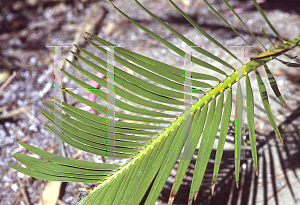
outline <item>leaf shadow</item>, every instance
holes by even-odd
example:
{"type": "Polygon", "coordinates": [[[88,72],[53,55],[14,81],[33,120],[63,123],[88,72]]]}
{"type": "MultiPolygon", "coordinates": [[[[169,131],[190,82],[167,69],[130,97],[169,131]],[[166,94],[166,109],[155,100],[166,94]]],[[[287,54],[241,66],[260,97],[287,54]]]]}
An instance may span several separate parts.
{"type": "MultiPolygon", "coordinates": [[[[280,204],[280,199],[277,193],[284,190],[288,195],[290,203],[297,203],[299,199],[292,188],[296,183],[300,184],[300,179],[295,170],[300,167],[300,151],[300,127],[292,123],[300,120],[300,105],[278,126],[283,138],[284,144],[279,143],[274,131],[267,134],[256,132],[259,173],[256,177],[252,160],[241,160],[241,166],[239,188],[237,189],[235,185],[234,168],[234,160],[227,160],[234,157],[234,150],[224,150],[214,194],[211,195],[212,174],[214,167],[214,161],[216,150],[213,148],[207,167],[197,198],[193,203],[199,205],[203,204],[208,205],[219,204],[221,205],[226,204],[265,204],[272,203],[278,205],[280,204]]],[[[191,182],[193,175],[193,170],[196,161],[192,160],[173,204],[187,204],[191,182]]],[[[172,185],[171,180],[168,180],[159,198],[163,203],[167,203],[172,185]]],[[[250,149],[246,148],[244,158],[251,158],[252,156],[250,149]]],[[[234,143],[226,139],[226,143],[234,143]]],[[[170,175],[173,180],[176,175],[170,175]]],[[[249,148],[251,143],[247,142],[249,148]]],[[[174,169],[178,166],[177,162],[174,169]]],[[[197,156],[198,149],[195,153],[197,156]]]]}

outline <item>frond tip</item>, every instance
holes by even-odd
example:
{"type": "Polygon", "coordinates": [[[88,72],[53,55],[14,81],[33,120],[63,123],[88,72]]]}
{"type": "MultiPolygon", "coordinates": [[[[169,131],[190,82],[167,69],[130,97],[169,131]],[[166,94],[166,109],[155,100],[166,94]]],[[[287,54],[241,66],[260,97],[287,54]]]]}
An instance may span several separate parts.
{"type": "Polygon", "coordinates": [[[286,108],[291,109],[286,102],[285,100],[283,103],[283,104],[286,108]]]}
{"type": "Polygon", "coordinates": [[[215,185],[215,184],[212,184],[211,193],[213,196],[215,185]]]}

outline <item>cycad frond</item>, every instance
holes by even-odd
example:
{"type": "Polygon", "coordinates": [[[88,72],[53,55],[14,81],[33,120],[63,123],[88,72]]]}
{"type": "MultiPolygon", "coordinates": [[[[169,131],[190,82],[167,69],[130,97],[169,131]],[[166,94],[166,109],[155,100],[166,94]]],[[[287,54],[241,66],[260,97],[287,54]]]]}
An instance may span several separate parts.
{"type": "MultiPolygon", "coordinates": [[[[119,47],[114,47],[114,60],[137,73],[153,81],[156,85],[128,73],[117,67],[110,64],[84,49],[76,46],[81,51],[94,61],[95,63],[73,52],[76,57],[96,71],[108,77],[110,71],[105,67],[114,66],[114,81],[119,85],[113,85],[109,82],[100,78],[68,60],[73,67],[90,79],[96,82],[104,88],[113,87],[114,94],[144,108],[140,108],[119,99],[115,99],[115,107],[144,116],[135,116],[112,110],[82,97],[65,89],[62,90],[84,104],[106,115],[113,112],[115,117],[129,122],[114,121],[113,127],[109,122],[108,117],[104,117],[93,114],[62,102],[53,101],[53,106],[46,104],[44,105],[63,120],[55,119],[55,115],[45,111],[41,112],[55,127],[46,125],[48,129],[68,144],[83,151],[106,157],[123,158],[131,158],[130,162],[121,167],[116,165],[86,162],[53,155],[37,148],[23,143],[21,145],[49,162],[18,154],[13,155],[17,160],[31,169],[10,165],[14,169],[37,178],[52,181],[95,183],[99,184],[90,194],[81,200],[79,204],[99,204],[103,205],[118,204],[139,204],[150,186],[152,186],[144,204],[154,204],[179,156],[183,152],[169,199],[169,205],[173,202],[198,143],[201,140],[189,197],[189,205],[196,198],[205,172],[219,126],[220,124],[220,136],[216,153],[212,184],[212,193],[215,187],[232,108],[232,85],[237,83],[237,89],[235,115],[235,178],[238,186],[239,176],[243,105],[243,91],[239,80],[246,75],[246,109],[252,155],[254,162],[254,168],[257,175],[257,156],[254,123],[254,103],[252,87],[248,73],[255,72],[262,101],[264,108],[278,138],[282,142],[275,120],[271,111],[265,86],[257,70],[258,66],[264,66],[271,86],[279,100],[288,107],[277,86],[276,81],[266,63],[278,56],[294,48],[300,41],[300,36],[287,42],[282,40],[279,34],[269,21],[255,0],[253,2],[266,21],[283,44],[271,50],[257,56],[237,70],[225,61],[201,48],[165,23],[135,0],[137,4],[153,18],[196,51],[218,62],[225,67],[232,69],[233,73],[229,74],[222,70],[191,55],[190,60],[194,63],[224,76],[222,80],[212,75],[195,72],[187,79],[192,80],[192,85],[186,85],[187,78],[184,69],[169,65],[119,47]],[[181,112],[180,116],[165,113],[160,110],[166,111],[181,112]],[[183,92],[186,87],[194,91],[190,93],[183,92]],[[184,105],[190,107],[185,110],[177,107],[184,105]],[[187,98],[194,101],[190,104],[183,100],[187,98]],[[226,95],[226,101],[223,109],[223,102],[226,95]],[[201,90],[209,88],[208,93],[201,90]],[[107,142],[113,140],[113,145],[107,142]],[[140,124],[136,121],[149,124],[140,124]],[[211,86],[217,82],[217,86],[211,86]]],[[[119,8],[109,2],[125,17],[130,21],[183,58],[188,58],[185,52],[141,25],[122,12],[119,8]]],[[[210,36],[179,8],[173,1],[169,0],[172,5],[204,36],[237,60],[242,62],[217,41],[210,36]]],[[[99,46],[117,46],[94,35],[90,34],[91,40],[86,39],[88,43],[108,56],[111,52],[99,46]]],[[[95,90],[89,85],[73,76],[67,72],[63,71],[68,77],[82,87],[88,89],[97,96],[106,101],[109,95],[101,90],[95,90]]],[[[229,26],[240,35],[208,2],[204,1],[207,6],[229,26]]],[[[242,21],[227,2],[223,0],[227,7],[242,21]]],[[[251,32],[246,25],[242,22],[249,32],[258,40],[251,32]]],[[[264,35],[268,38],[267,34],[262,30],[264,35]]]]}

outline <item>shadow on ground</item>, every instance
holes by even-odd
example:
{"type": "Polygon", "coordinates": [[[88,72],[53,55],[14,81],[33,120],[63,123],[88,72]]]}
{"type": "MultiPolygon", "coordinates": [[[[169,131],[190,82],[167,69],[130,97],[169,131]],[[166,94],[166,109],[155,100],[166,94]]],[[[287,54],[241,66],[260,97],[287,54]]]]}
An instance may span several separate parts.
{"type": "MultiPolygon", "coordinates": [[[[218,204],[222,205],[247,204],[267,204],[271,203],[276,205],[283,204],[295,204],[300,200],[295,189],[299,189],[300,185],[299,175],[300,159],[300,128],[292,122],[300,120],[300,106],[293,110],[291,115],[286,118],[285,121],[278,126],[284,142],[282,145],[273,131],[267,135],[256,132],[259,173],[256,177],[252,160],[241,160],[241,166],[239,187],[237,190],[236,185],[234,171],[234,160],[227,160],[234,157],[234,150],[224,150],[217,182],[215,188],[214,195],[211,195],[212,174],[214,167],[214,161],[216,150],[213,150],[197,198],[193,203],[198,205],[202,204],[209,205],[218,204]]],[[[184,179],[182,184],[174,201],[174,204],[187,204],[191,182],[192,181],[184,179]]],[[[168,188],[163,189],[160,199],[165,203],[167,203],[172,185],[173,184],[168,181],[166,185],[168,188]]],[[[192,160],[186,175],[192,178],[193,174],[193,170],[196,161],[192,160]]],[[[245,152],[244,158],[252,158],[249,142],[245,152]]],[[[233,143],[232,141],[226,140],[226,143],[233,143]]]]}

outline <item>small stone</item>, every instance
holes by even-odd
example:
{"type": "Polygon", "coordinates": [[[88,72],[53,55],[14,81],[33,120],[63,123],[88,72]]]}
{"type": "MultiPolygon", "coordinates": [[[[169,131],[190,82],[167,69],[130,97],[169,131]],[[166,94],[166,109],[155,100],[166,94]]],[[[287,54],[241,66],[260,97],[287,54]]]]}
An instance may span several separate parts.
{"type": "Polygon", "coordinates": [[[185,7],[189,7],[189,6],[191,2],[190,0],[182,0],[182,2],[185,7]]]}
{"type": "Polygon", "coordinates": [[[6,70],[7,71],[0,72],[0,84],[4,83],[9,77],[10,76],[10,72],[6,70]]]}
{"type": "Polygon", "coordinates": [[[31,57],[30,60],[31,65],[34,65],[36,61],[36,58],[35,57],[31,57]]]}
{"type": "Polygon", "coordinates": [[[38,0],[26,0],[26,3],[31,6],[36,6],[38,2],[38,0]]]}
{"type": "Polygon", "coordinates": [[[116,27],[114,23],[109,22],[106,27],[106,32],[109,37],[114,31],[116,27]]]}
{"type": "Polygon", "coordinates": [[[14,3],[13,2],[12,9],[16,11],[17,11],[23,8],[24,7],[24,3],[22,1],[18,1],[14,3]]]}
{"type": "Polygon", "coordinates": [[[19,188],[17,184],[15,183],[11,185],[11,189],[16,192],[18,189],[19,188]]]}
{"type": "Polygon", "coordinates": [[[22,172],[17,172],[17,176],[22,179],[25,177],[25,174],[21,173],[22,172]]]}

